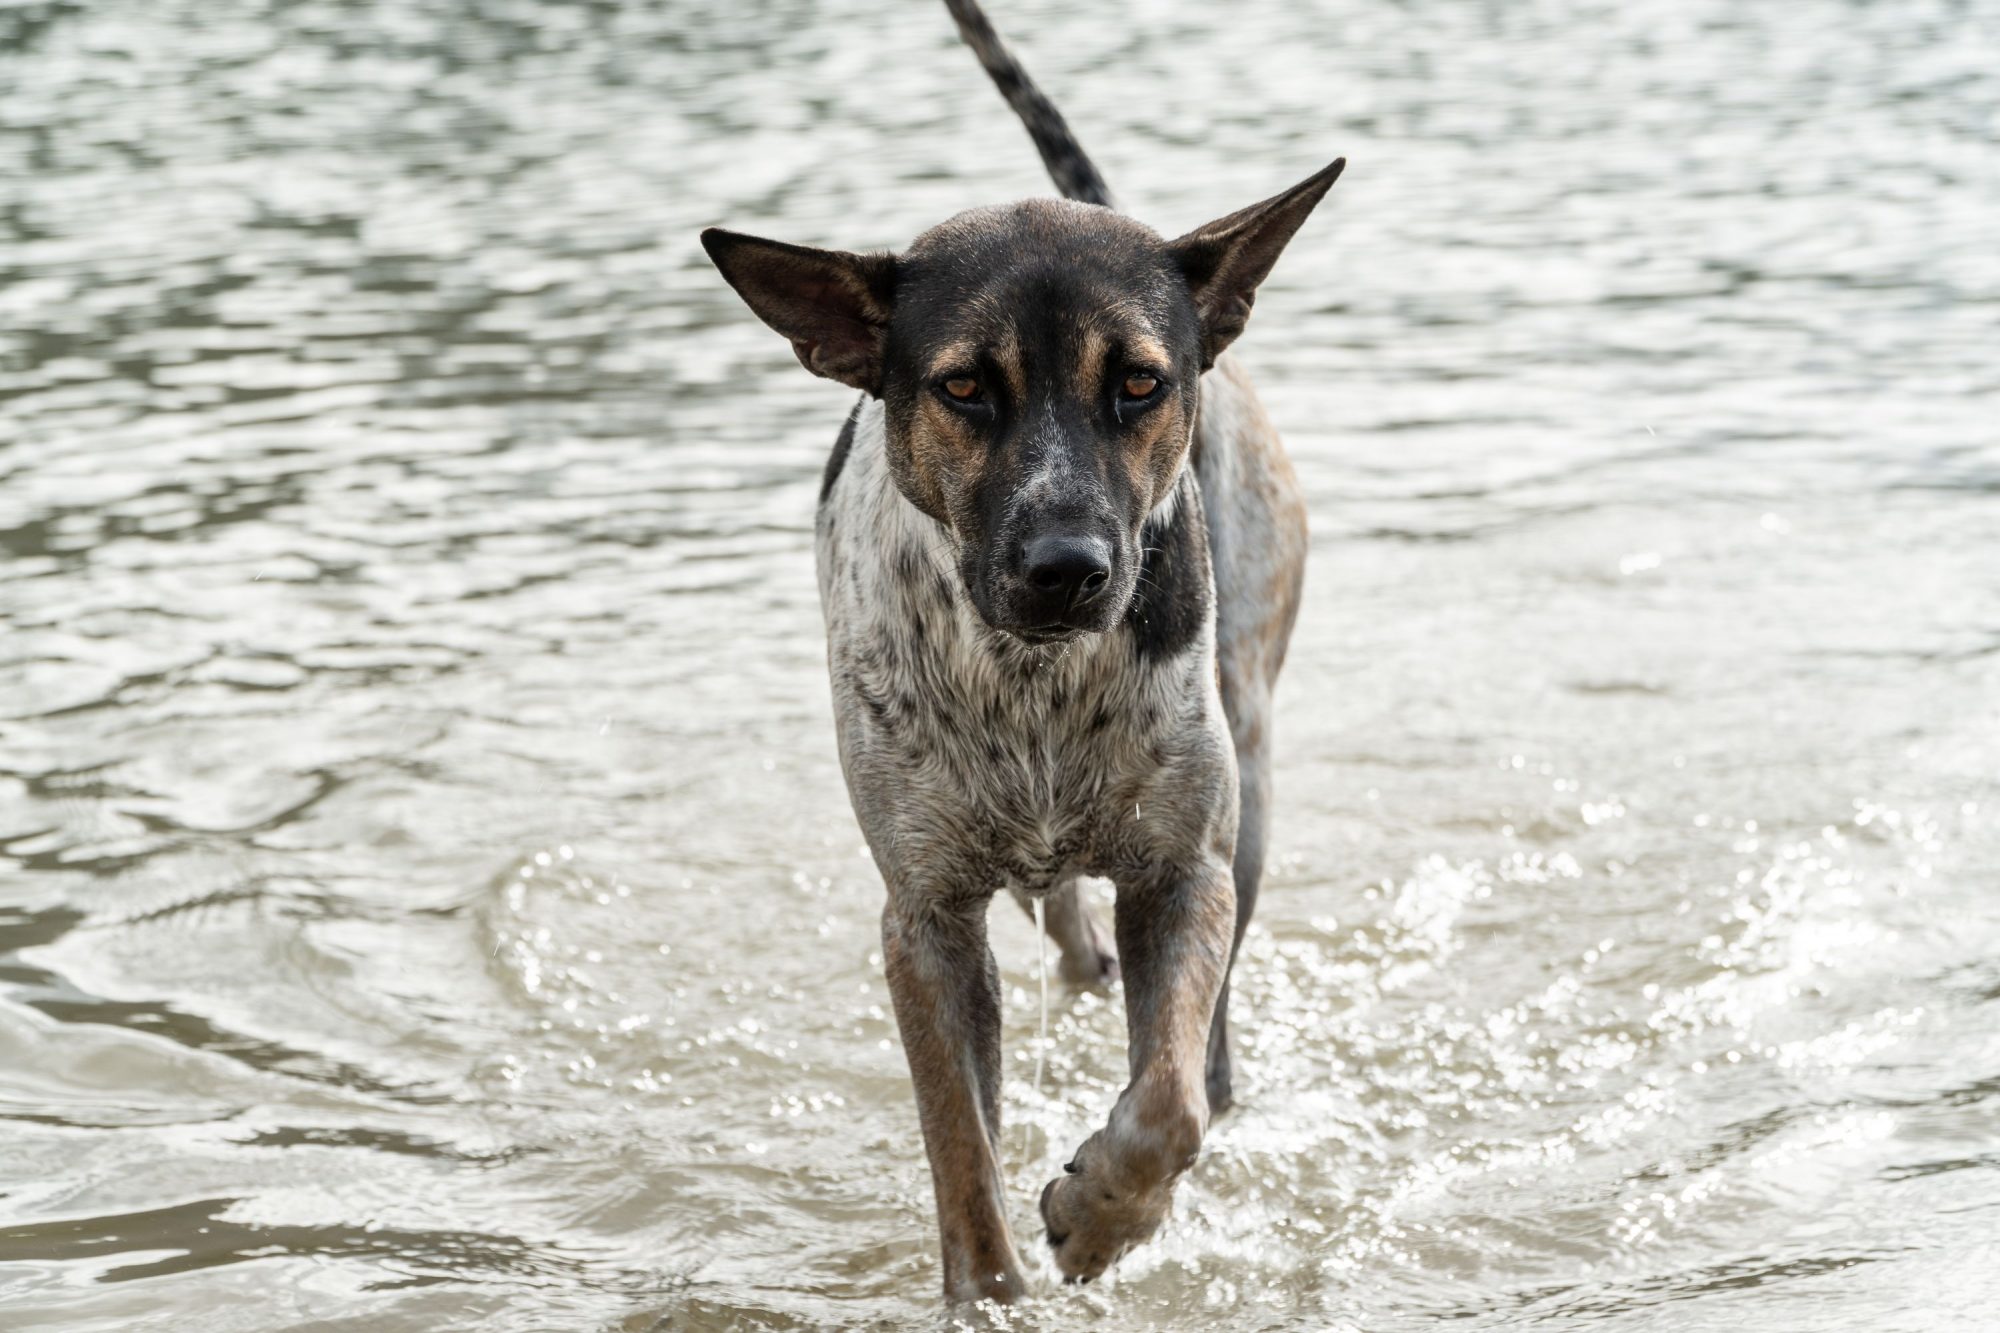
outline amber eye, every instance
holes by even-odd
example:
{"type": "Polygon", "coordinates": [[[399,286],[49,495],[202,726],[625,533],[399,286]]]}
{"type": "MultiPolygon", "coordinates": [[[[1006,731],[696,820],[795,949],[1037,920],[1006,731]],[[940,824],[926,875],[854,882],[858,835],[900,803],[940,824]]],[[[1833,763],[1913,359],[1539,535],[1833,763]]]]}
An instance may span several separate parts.
{"type": "Polygon", "coordinates": [[[946,393],[953,399],[967,402],[975,400],[979,394],[979,386],[976,380],[970,377],[963,376],[946,379],[943,386],[946,393]]]}
{"type": "Polygon", "coordinates": [[[1149,397],[1157,388],[1160,382],[1153,375],[1135,374],[1126,378],[1122,386],[1125,396],[1135,399],[1149,397]]]}

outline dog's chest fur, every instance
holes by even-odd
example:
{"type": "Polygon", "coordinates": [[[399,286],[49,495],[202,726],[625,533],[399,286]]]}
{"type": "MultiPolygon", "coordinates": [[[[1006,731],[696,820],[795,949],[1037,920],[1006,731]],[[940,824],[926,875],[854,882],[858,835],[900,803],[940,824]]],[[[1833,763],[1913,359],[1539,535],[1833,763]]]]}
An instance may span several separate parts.
{"type": "Polygon", "coordinates": [[[946,534],[900,495],[888,471],[880,404],[870,401],[853,417],[832,463],[818,517],[817,558],[842,756],[855,806],[877,859],[891,876],[987,892],[1006,886],[1042,893],[1075,873],[1105,874],[1162,858],[1211,829],[1221,786],[1234,784],[1217,759],[1224,744],[1214,666],[1212,596],[1199,497],[1191,474],[1148,531],[1149,570],[1133,613],[1118,630],[1038,649],[986,628],[968,603],[946,534]]]}

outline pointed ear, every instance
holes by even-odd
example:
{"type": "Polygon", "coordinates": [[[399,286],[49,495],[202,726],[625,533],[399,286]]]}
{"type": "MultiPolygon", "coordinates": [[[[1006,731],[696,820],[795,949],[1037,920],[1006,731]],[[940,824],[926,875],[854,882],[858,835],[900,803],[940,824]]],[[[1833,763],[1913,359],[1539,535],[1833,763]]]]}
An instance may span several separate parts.
{"type": "Polygon", "coordinates": [[[797,246],[713,228],[701,233],[702,245],[725,278],[759,318],[790,341],[800,362],[812,372],[879,397],[895,277],[894,259],[887,255],[862,255],[797,246]]]}
{"type": "Polygon", "coordinates": [[[1286,245],[1346,166],[1344,157],[1285,192],[1202,226],[1171,243],[1169,249],[1188,282],[1202,325],[1204,371],[1245,329],[1257,289],[1286,245]]]}

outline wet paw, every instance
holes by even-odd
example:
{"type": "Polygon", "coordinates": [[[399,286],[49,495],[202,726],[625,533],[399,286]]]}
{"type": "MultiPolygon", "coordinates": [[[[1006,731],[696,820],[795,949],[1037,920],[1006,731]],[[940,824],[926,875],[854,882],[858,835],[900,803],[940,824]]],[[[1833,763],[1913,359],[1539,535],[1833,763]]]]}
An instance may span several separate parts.
{"type": "Polygon", "coordinates": [[[1051,1250],[1066,1282],[1087,1282],[1101,1275],[1126,1252],[1154,1235],[1170,1209],[1171,1183],[1140,1187],[1116,1179],[1100,1160],[1094,1167],[1085,1163],[1089,1145],[1065,1168],[1067,1175],[1048,1182],[1039,1204],[1051,1250]]]}
{"type": "Polygon", "coordinates": [[[1082,987],[1107,985],[1120,977],[1119,963],[1115,952],[1107,945],[1100,945],[1086,952],[1073,953],[1065,951],[1059,967],[1061,978],[1068,985],[1082,987]]]}
{"type": "Polygon", "coordinates": [[[1206,1092],[1211,1118],[1219,1116],[1234,1104],[1233,1091],[1233,1080],[1230,1057],[1225,1048],[1219,1059],[1213,1060],[1206,1074],[1206,1092]]]}

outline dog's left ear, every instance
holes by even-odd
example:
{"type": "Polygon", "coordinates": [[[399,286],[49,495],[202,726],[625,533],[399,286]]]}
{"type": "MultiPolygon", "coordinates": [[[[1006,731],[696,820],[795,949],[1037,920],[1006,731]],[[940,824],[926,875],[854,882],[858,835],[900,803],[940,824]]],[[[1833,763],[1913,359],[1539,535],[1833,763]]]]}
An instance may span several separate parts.
{"type": "Polygon", "coordinates": [[[1202,370],[1211,368],[1216,358],[1244,331],[1258,286],[1266,278],[1283,249],[1344,169],[1346,159],[1342,158],[1283,193],[1195,229],[1170,244],[1169,250],[1188,282],[1201,323],[1203,351],[1202,370]]]}
{"type": "Polygon", "coordinates": [[[789,340],[800,362],[811,372],[880,397],[896,267],[892,257],[821,250],[710,228],[700,235],[705,250],[725,278],[761,320],[789,340]]]}

